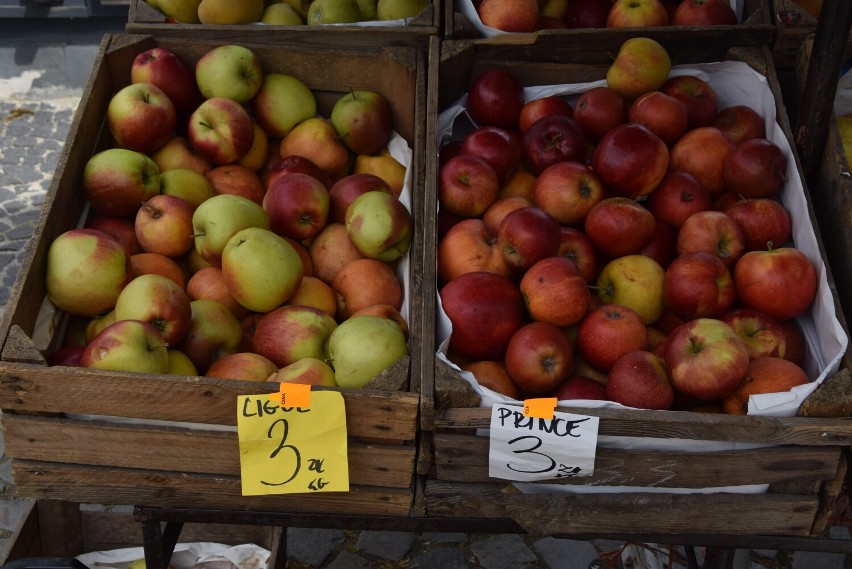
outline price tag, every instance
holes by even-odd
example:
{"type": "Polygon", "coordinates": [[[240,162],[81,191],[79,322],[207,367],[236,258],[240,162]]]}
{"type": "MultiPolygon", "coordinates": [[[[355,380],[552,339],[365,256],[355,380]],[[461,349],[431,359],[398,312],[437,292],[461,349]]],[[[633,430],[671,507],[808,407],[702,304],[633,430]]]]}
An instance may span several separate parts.
{"type": "Polygon", "coordinates": [[[556,397],[544,398],[528,399],[524,401],[523,410],[524,416],[546,419],[553,419],[558,402],[556,397]]]}
{"type": "Polygon", "coordinates": [[[598,417],[578,415],[554,411],[550,419],[526,415],[526,404],[523,410],[516,406],[496,404],[492,408],[490,431],[489,476],[513,481],[530,482],[572,477],[591,476],[594,472],[594,463],[599,421],[598,417]]]}
{"type": "Polygon", "coordinates": [[[341,393],[336,391],[317,391],[310,393],[310,407],[288,407],[280,405],[282,393],[241,396],[237,398],[237,425],[240,455],[242,495],[256,495],[342,491],[349,491],[347,437],[344,400],[341,393]]]}

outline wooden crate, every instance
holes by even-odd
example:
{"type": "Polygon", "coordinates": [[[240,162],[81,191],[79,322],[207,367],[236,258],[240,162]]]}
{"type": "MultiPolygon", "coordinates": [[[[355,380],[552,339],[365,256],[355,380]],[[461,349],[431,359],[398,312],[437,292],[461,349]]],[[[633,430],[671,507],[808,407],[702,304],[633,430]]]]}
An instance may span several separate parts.
{"type": "Polygon", "coordinates": [[[815,32],[817,24],[817,19],[803,7],[799,5],[793,0],[771,0],[772,20],[776,28],[776,32],[772,45],[772,54],[777,67],[790,70],[794,67],[798,52],[806,38],[815,32]],[[784,11],[791,11],[797,14],[797,18],[789,19],[784,17],[784,11]]]}
{"type": "MultiPolygon", "coordinates": [[[[12,458],[15,489],[18,496],[91,503],[322,513],[408,516],[411,507],[419,397],[419,370],[422,297],[419,278],[409,278],[410,354],[382,372],[367,389],[341,389],[346,404],[351,492],[269,497],[241,497],[235,405],[236,396],[276,391],[278,385],[208,378],[122,373],[47,365],[33,338],[45,291],[45,262],[48,246],[59,234],[79,223],[86,200],[79,183],[88,158],[111,143],[105,124],[106,108],[113,93],[128,83],[130,65],[135,55],[153,46],[167,47],[191,63],[220,42],[121,34],[104,37],[45,200],[45,204],[0,325],[3,348],[0,367],[4,382],[0,403],[7,455],[12,458]]],[[[317,96],[319,114],[327,116],[335,100],[355,85],[385,94],[392,108],[395,129],[412,147],[411,187],[422,187],[425,124],[426,60],[424,52],[407,46],[356,50],[243,43],[258,55],[266,70],[291,74],[304,80],[317,96]]],[[[423,234],[418,226],[410,255],[410,277],[417,277],[423,234]]],[[[412,192],[412,215],[419,223],[423,205],[419,192],[412,192]]]]}
{"type": "MultiPolygon", "coordinates": [[[[490,41],[507,44],[530,43],[534,40],[539,47],[538,58],[558,62],[569,61],[587,64],[586,56],[595,52],[616,54],[623,42],[632,37],[639,35],[656,39],[673,53],[678,52],[682,58],[694,57],[693,61],[709,61],[722,59],[727,49],[734,46],[751,46],[770,45],[776,31],[770,16],[769,0],[743,0],[742,22],[737,25],[703,26],[674,26],[614,29],[610,28],[602,29],[542,30],[531,34],[507,33],[494,36],[490,41]]],[[[444,38],[454,40],[483,38],[484,34],[464,13],[461,7],[466,0],[444,0],[444,38]]]]}
{"type": "MultiPolygon", "coordinates": [[[[479,406],[480,398],[464,378],[437,356],[434,362],[423,359],[424,397],[434,394],[434,414],[422,416],[421,429],[432,434],[430,454],[419,461],[420,472],[425,476],[424,500],[427,517],[510,519],[525,531],[539,534],[582,535],[763,535],[808,536],[820,533],[826,524],[832,501],[839,493],[846,470],[845,453],[852,439],[848,393],[851,385],[848,360],[841,360],[839,373],[825,380],[802,406],[799,414],[811,417],[754,417],[670,411],[559,407],[562,411],[600,417],[599,436],[624,437],[619,443],[645,436],[663,443],[679,439],[683,441],[723,441],[729,443],[727,450],[705,449],[689,452],[662,444],[652,450],[628,450],[625,444],[598,446],[594,476],[553,482],[572,493],[544,491],[558,487],[541,482],[534,486],[543,493],[525,493],[509,482],[488,477],[489,439],[474,433],[489,427],[491,408],[479,406]],[[732,492],[730,487],[760,483],[769,492],[749,494],[732,492]],[[427,378],[434,378],[434,391],[426,389],[427,378]],[[707,488],[723,488],[722,492],[704,493],[707,488]],[[769,448],[752,448],[747,443],[758,443],[769,448]]],[[[467,81],[489,67],[509,69],[526,86],[583,83],[604,78],[608,63],[589,52],[594,65],[541,63],[533,56],[535,45],[501,45],[481,40],[447,41],[430,53],[430,75],[429,112],[446,109],[467,91],[467,81]]],[[[731,50],[727,58],[743,60],[768,81],[777,111],[776,119],[791,147],[795,149],[768,46],[731,50]]],[[[436,210],[437,165],[431,163],[427,172],[428,203],[436,210]]],[[[436,157],[441,144],[437,130],[427,136],[427,155],[436,157]]],[[[428,281],[437,285],[434,263],[426,263],[428,281]]],[[[838,323],[845,328],[842,312],[837,311],[838,323]]],[[[442,341],[433,334],[424,334],[424,338],[442,341]]],[[[814,224],[808,207],[804,214],[814,224]]],[[[434,248],[424,258],[437,255],[434,248]]]]}
{"type": "Polygon", "coordinates": [[[249,25],[215,25],[170,23],[160,11],[152,7],[144,0],[131,0],[125,32],[151,34],[161,37],[178,37],[198,39],[212,39],[230,43],[259,42],[294,44],[305,46],[328,46],[349,49],[359,46],[412,46],[426,49],[430,38],[439,35],[442,15],[440,0],[433,0],[424,12],[408,21],[407,25],[360,25],[292,26],[257,24],[249,25]]]}

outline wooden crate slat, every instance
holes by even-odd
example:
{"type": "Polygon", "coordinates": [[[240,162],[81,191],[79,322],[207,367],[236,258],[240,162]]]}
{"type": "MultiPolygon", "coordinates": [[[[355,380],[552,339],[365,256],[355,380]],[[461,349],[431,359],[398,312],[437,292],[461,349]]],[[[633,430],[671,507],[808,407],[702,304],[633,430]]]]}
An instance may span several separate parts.
{"type": "Polygon", "coordinates": [[[404,516],[409,515],[412,498],[411,490],[351,486],[349,492],[325,492],[264,496],[242,496],[239,478],[154,470],[126,469],[19,460],[12,463],[16,496],[23,497],[63,500],[82,503],[106,504],[115,503],[155,507],[245,510],[303,513],[404,516]]]}
{"type": "MultiPolygon", "coordinates": [[[[86,421],[17,415],[3,415],[4,438],[7,456],[14,460],[18,459],[127,468],[155,468],[160,470],[234,476],[240,476],[239,447],[236,433],[128,424],[120,425],[98,421],[86,421]]],[[[408,488],[411,482],[415,452],[415,446],[390,445],[382,446],[350,444],[348,451],[350,482],[355,485],[384,486],[395,488],[408,488]]]]}
{"type": "Polygon", "coordinates": [[[512,518],[528,532],[538,534],[553,534],[635,533],[638,528],[647,528],[652,520],[654,530],[664,534],[730,534],[807,535],[819,505],[819,497],[775,494],[703,494],[613,493],[568,495],[560,494],[521,494],[511,486],[451,483],[427,481],[426,501],[429,515],[435,517],[453,517],[463,510],[468,517],[512,518]]]}
{"type": "MultiPolygon", "coordinates": [[[[755,449],[698,453],[600,448],[596,451],[594,475],[590,477],[568,478],[553,483],[573,485],[702,488],[718,486],[722,480],[725,486],[759,484],[804,479],[818,481],[834,479],[842,450],[837,447],[796,447],[789,446],[755,449]]],[[[436,448],[435,458],[438,479],[449,482],[482,482],[495,481],[488,476],[488,455],[490,443],[489,438],[436,433],[434,437],[436,448]]]]}

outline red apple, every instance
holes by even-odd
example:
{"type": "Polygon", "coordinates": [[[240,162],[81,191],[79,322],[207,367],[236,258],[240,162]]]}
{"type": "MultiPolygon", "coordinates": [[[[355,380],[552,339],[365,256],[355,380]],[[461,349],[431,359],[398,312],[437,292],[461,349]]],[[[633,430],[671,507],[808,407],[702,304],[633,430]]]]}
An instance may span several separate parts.
{"type": "Polygon", "coordinates": [[[602,200],[595,205],[586,217],[584,225],[584,231],[594,245],[597,250],[612,258],[638,253],[650,240],[654,232],[655,220],[651,212],[634,200],[626,197],[611,197],[602,200]]]}
{"type": "Polygon", "coordinates": [[[764,119],[758,112],[748,105],[733,105],[719,111],[711,126],[718,128],[736,145],[749,139],[762,138],[766,136],[764,119]]]}
{"type": "Polygon", "coordinates": [[[256,324],[253,337],[254,351],[272,361],[278,367],[284,367],[306,357],[324,359],[324,345],[337,324],[330,315],[320,309],[304,306],[290,305],[276,308],[264,314],[256,324]]]}
{"type": "Polygon", "coordinates": [[[556,256],[543,259],[534,264],[525,272],[520,281],[519,288],[531,320],[545,322],[562,327],[570,326],[579,322],[589,310],[591,299],[588,285],[574,262],[566,257],[556,256]]]}
{"type": "Polygon", "coordinates": [[[173,51],[164,47],[153,47],[136,55],[131,66],[131,83],[138,83],[146,82],[157,86],[166,94],[175,107],[178,117],[187,117],[202,101],[196,82],[194,69],[173,51]]]}
{"type": "Polygon", "coordinates": [[[241,196],[261,205],[265,194],[265,187],[259,175],[248,167],[238,163],[231,163],[218,166],[211,169],[207,174],[207,178],[217,194],[229,194],[241,196]]]}
{"type": "Polygon", "coordinates": [[[134,219],[126,217],[115,216],[99,214],[95,212],[86,221],[84,227],[90,229],[96,229],[104,232],[113,237],[122,247],[125,251],[128,257],[141,253],[142,249],[136,236],[134,225],[134,219]]]}
{"type": "Polygon", "coordinates": [[[199,299],[190,302],[192,316],[189,329],[180,343],[175,347],[187,356],[199,372],[203,374],[212,362],[221,357],[239,350],[243,335],[243,329],[241,323],[227,307],[217,301],[205,299],[199,299]]]}
{"type": "Polygon", "coordinates": [[[138,320],[150,323],[159,331],[165,342],[171,345],[177,344],[188,331],[191,317],[190,299],[182,288],[169,278],[154,274],[147,274],[135,278],[128,283],[118,296],[114,310],[115,320],[138,320]]]}
{"type": "Polygon", "coordinates": [[[524,197],[518,196],[505,197],[507,198],[497,199],[484,213],[481,219],[490,231],[494,232],[495,236],[504,217],[510,212],[523,207],[529,207],[533,205],[529,200],[524,197]]]}
{"type": "Polygon", "coordinates": [[[160,192],[159,166],[149,157],[143,153],[121,148],[109,148],[94,155],[87,161],[83,171],[82,186],[92,208],[97,213],[119,217],[135,215],[140,205],[160,192]]]}
{"type": "Polygon", "coordinates": [[[131,83],[115,93],[109,102],[107,110],[107,126],[115,141],[115,146],[144,153],[150,153],[160,148],[175,134],[176,118],[176,110],[168,95],[155,85],[148,83],[131,83]]]}
{"type": "Polygon", "coordinates": [[[300,241],[314,236],[326,225],[329,209],[329,192],[321,182],[307,174],[291,173],[275,180],[264,196],[262,205],[269,217],[270,229],[277,234],[300,241]]]}
{"type": "Polygon", "coordinates": [[[65,345],[46,356],[46,361],[49,366],[55,366],[59,365],[73,367],[81,367],[80,361],[85,349],[85,345],[65,345]]]}
{"type": "Polygon", "coordinates": [[[747,250],[764,250],[769,248],[769,243],[784,245],[791,238],[792,224],[790,215],[786,208],[779,202],[768,198],[743,199],[731,205],[725,211],[742,229],[747,250]]]}
{"type": "Polygon", "coordinates": [[[229,290],[219,267],[207,266],[200,269],[193,274],[186,283],[186,292],[190,300],[205,299],[214,300],[226,306],[238,319],[242,319],[249,314],[249,310],[240,304],[229,290]]]}
{"type": "Polygon", "coordinates": [[[575,225],[582,224],[590,210],[603,198],[605,191],[603,183],[594,171],[583,163],[570,161],[561,161],[548,166],[538,175],[534,183],[533,201],[535,205],[549,214],[562,225],[575,225]]]}
{"type": "Polygon", "coordinates": [[[549,395],[570,377],[573,366],[573,347],[561,329],[555,325],[543,322],[532,322],[521,327],[512,335],[506,348],[504,362],[510,376],[523,393],[534,395],[549,395]]]}
{"type": "Polygon", "coordinates": [[[337,316],[341,321],[348,318],[353,314],[362,309],[375,304],[388,304],[399,310],[402,305],[404,291],[402,285],[393,269],[387,263],[374,259],[365,258],[352,260],[339,270],[331,284],[337,298],[337,316]]]}
{"type": "Polygon", "coordinates": [[[595,142],[600,140],[606,132],[628,121],[628,102],[618,91],[606,86],[601,86],[590,89],[581,94],[574,105],[573,117],[583,130],[591,141],[595,142]]]}
{"type": "Polygon", "coordinates": [[[461,153],[474,155],[483,159],[490,164],[502,183],[509,179],[521,161],[521,150],[517,138],[508,131],[502,128],[494,126],[482,126],[468,133],[462,140],[461,153]]]}
{"type": "Polygon", "coordinates": [[[736,290],[729,270],[717,256],[706,252],[690,252],[681,255],[674,259],[666,270],[663,291],[664,304],[667,310],[682,319],[687,320],[698,318],[717,318],[732,308],[736,300],[736,290]]]}
{"type": "Polygon", "coordinates": [[[206,100],[193,112],[190,118],[187,133],[192,146],[209,162],[220,165],[238,161],[250,150],[254,139],[254,131],[251,118],[246,110],[240,103],[226,97],[215,97],[206,100]]]}
{"type": "Polygon", "coordinates": [[[480,361],[470,362],[460,366],[462,370],[469,372],[473,374],[478,384],[493,391],[514,399],[520,399],[521,393],[517,385],[511,378],[506,370],[505,366],[501,361],[481,360],[480,361]]]}
{"type": "Polygon", "coordinates": [[[786,352],[787,338],[784,328],[778,321],[767,314],[756,309],[742,308],[735,308],[722,315],[719,319],[730,325],[740,336],[746,344],[751,359],[764,356],[785,357],[786,352]]]}
{"type": "Polygon", "coordinates": [[[722,402],[723,408],[726,413],[736,415],[747,415],[750,396],[759,394],[785,392],[797,386],[806,384],[810,381],[804,370],[799,366],[782,358],[774,357],[760,357],[750,361],[746,375],[742,383],[735,391],[724,398],[722,402]]]}
{"type": "Polygon", "coordinates": [[[682,0],[675,9],[672,18],[672,25],[681,26],[735,25],[739,24],[737,18],[728,0],[682,0]]]}
{"type": "Polygon", "coordinates": [[[453,328],[449,343],[449,350],[474,360],[494,360],[502,358],[511,337],[524,323],[524,304],[520,293],[514,282],[507,277],[488,272],[474,272],[461,275],[440,288],[440,298],[443,309],[452,324],[453,328]]]}
{"type": "Polygon", "coordinates": [[[693,175],[713,199],[729,189],[724,174],[726,158],[735,148],[734,144],[718,129],[714,127],[700,127],[688,131],[672,146],[671,153],[670,168],[674,170],[683,171],[693,175]]]}
{"type": "Polygon", "coordinates": [[[498,230],[498,245],[508,265],[517,272],[523,272],[542,259],[555,256],[559,249],[561,238],[560,226],[549,214],[536,207],[528,207],[512,211],[504,217],[498,230]]]}
{"type": "Polygon", "coordinates": [[[269,359],[259,354],[251,352],[238,352],[223,356],[212,363],[204,375],[208,377],[249,381],[264,381],[278,370],[277,366],[269,359]]]}
{"type": "Polygon", "coordinates": [[[539,27],[540,18],[538,0],[481,0],[478,9],[478,13],[484,25],[506,32],[521,33],[528,33],[536,31],[539,27]]]}
{"type": "Polygon", "coordinates": [[[450,213],[463,217],[479,217],[496,199],[501,184],[498,175],[487,161],[480,157],[468,154],[461,154],[452,158],[440,169],[438,194],[440,206],[450,213]]]}
{"type": "Polygon", "coordinates": [[[331,283],[339,271],[352,260],[364,257],[350,239],[343,223],[328,223],[311,241],[308,247],[308,251],[314,275],[327,283],[331,283]]]}
{"type": "Polygon", "coordinates": [[[669,14],[664,4],[659,0],[615,0],[607,16],[606,27],[611,28],[640,27],[654,27],[667,26],[669,22],[669,14]]]}
{"type": "Polygon", "coordinates": [[[469,87],[467,99],[467,107],[472,119],[480,126],[491,125],[509,129],[517,127],[519,115],[524,103],[524,97],[523,86],[515,76],[509,72],[501,69],[492,68],[482,72],[475,77],[469,87]]]}
{"type": "Polygon", "coordinates": [[[809,308],[815,298],[817,287],[817,276],[813,263],[801,250],[791,247],[784,247],[763,251],[750,251],[743,255],[734,268],[733,275],[741,306],[760,310],[781,321],[799,316],[809,308]]]}
{"type": "Polygon", "coordinates": [[[669,150],[665,143],[649,129],[639,124],[627,123],[610,130],[600,141],[592,154],[592,167],[604,183],[616,195],[633,198],[650,194],[662,180],[669,168],[669,150]]]}
{"type": "Polygon", "coordinates": [[[669,146],[673,145],[688,129],[688,120],[686,109],[680,100],[660,91],[651,91],[641,95],[633,101],[628,110],[628,121],[639,124],[648,128],[669,146]]]}
{"type": "Polygon", "coordinates": [[[371,154],[379,152],[386,146],[392,132],[393,122],[392,110],[388,100],[381,94],[375,91],[363,89],[357,90],[352,89],[347,93],[339,97],[330,111],[329,118],[338,135],[346,147],[355,154],[371,154]]]}
{"type": "Polygon", "coordinates": [[[165,374],[168,368],[168,357],[166,343],[157,329],[150,323],[137,320],[121,320],[108,325],[89,342],[80,358],[80,365],[87,368],[157,374],[165,374]]]}
{"type": "Polygon", "coordinates": [[[329,199],[328,223],[344,223],[346,210],[356,198],[368,191],[383,191],[387,193],[393,193],[388,183],[376,175],[363,173],[359,174],[353,173],[345,176],[336,181],[328,191],[329,199]]]}
{"type": "Polygon", "coordinates": [[[296,154],[292,154],[282,158],[276,157],[274,161],[265,172],[262,178],[266,191],[277,178],[286,174],[296,172],[309,175],[320,181],[326,188],[330,190],[334,183],[329,175],[310,159],[296,154]]]}
{"type": "Polygon", "coordinates": [[[664,350],[664,360],[667,366],[672,384],[676,390],[687,396],[704,401],[710,401],[722,398],[733,392],[741,383],[747,371],[749,362],[748,350],[744,342],[730,326],[718,319],[706,318],[698,318],[687,322],[671,332],[667,338],[664,350]]]}
{"type": "Polygon", "coordinates": [[[589,238],[581,230],[562,226],[561,231],[560,245],[557,255],[568,258],[576,264],[585,281],[589,284],[594,282],[597,271],[597,255],[594,246],[589,238]]]}
{"type": "Polygon", "coordinates": [[[671,77],[661,86],[659,90],[680,100],[686,109],[688,120],[688,129],[692,130],[697,128],[710,126],[715,119],[718,111],[718,98],[713,88],[705,81],[697,76],[689,75],[679,75],[671,77]]]}
{"type": "Polygon", "coordinates": [[[603,383],[585,376],[575,375],[567,380],[554,391],[553,395],[558,401],[569,400],[608,400],[606,392],[606,387],[603,383]]]}
{"type": "Polygon", "coordinates": [[[194,243],[192,219],[194,211],[188,203],[180,198],[164,194],[158,194],[142,204],[137,213],[134,226],[137,238],[142,249],[147,252],[159,253],[168,257],[180,257],[194,247],[194,243]]]}
{"type": "Polygon", "coordinates": [[[564,98],[560,96],[548,96],[529,101],[524,104],[520,112],[518,120],[518,130],[522,134],[539,119],[549,115],[560,115],[569,117],[573,117],[573,108],[569,102],[564,98]]]}
{"type": "Polygon", "coordinates": [[[605,373],[609,371],[618,359],[629,352],[646,349],[648,336],[646,327],[636,312],[625,306],[616,304],[604,304],[591,309],[584,317],[577,328],[576,347],[579,354],[587,363],[597,370],[605,373]]]}
{"type": "Polygon", "coordinates": [[[437,257],[438,276],[442,282],[446,283],[464,273],[484,271],[509,276],[511,271],[504,258],[501,250],[497,243],[497,231],[488,228],[481,219],[472,218],[461,221],[450,228],[438,244],[437,257]]]}
{"type": "Polygon", "coordinates": [[[616,361],[609,373],[606,388],[607,398],[626,406],[644,409],[666,410],[671,409],[674,399],[674,391],[663,360],[651,352],[641,350],[627,353],[616,361]]]}
{"type": "Polygon", "coordinates": [[[656,219],[660,220],[677,229],[681,227],[686,219],[695,213],[712,209],[713,205],[711,198],[694,176],[685,172],[675,171],[669,171],[657,187],[650,195],[647,202],[647,207],[656,219]]]}
{"type": "Polygon", "coordinates": [[[638,252],[655,260],[659,265],[665,269],[677,256],[677,230],[665,223],[658,220],[657,219],[650,241],[638,252]]]}
{"type": "Polygon", "coordinates": [[[580,28],[605,28],[607,17],[612,6],[611,0],[570,0],[565,18],[566,25],[569,29],[580,28]]]}
{"type": "Polygon", "coordinates": [[[726,157],[724,163],[724,180],[727,186],[728,190],[748,198],[769,198],[777,195],[783,187],[787,177],[787,157],[778,145],[764,138],[757,138],[745,141],[736,146],[726,157]]]}
{"type": "Polygon", "coordinates": [[[805,356],[807,350],[805,336],[796,319],[790,319],[779,322],[784,331],[786,339],[786,348],[784,358],[800,366],[804,365],[805,356]]]}
{"type": "Polygon", "coordinates": [[[723,212],[709,210],[695,213],[685,220],[678,233],[677,244],[677,250],[679,254],[698,251],[705,252],[718,256],[729,269],[733,268],[745,251],[745,241],[742,231],[737,223],[729,216],[723,212]]]}
{"type": "Polygon", "coordinates": [[[572,118],[562,115],[548,115],[540,119],[530,126],[521,136],[521,147],[523,164],[534,174],[538,175],[547,167],[557,162],[564,161],[584,162],[587,154],[587,137],[584,131],[572,118]]]}

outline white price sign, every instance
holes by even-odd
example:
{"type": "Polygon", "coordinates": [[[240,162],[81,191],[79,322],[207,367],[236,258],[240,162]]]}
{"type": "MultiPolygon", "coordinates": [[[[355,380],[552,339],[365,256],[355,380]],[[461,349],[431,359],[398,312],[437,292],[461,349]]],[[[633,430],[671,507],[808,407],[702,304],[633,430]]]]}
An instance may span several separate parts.
{"type": "Polygon", "coordinates": [[[555,411],[552,418],[526,416],[521,407],[496,404],[492,408],[490,431],[489,476],[519,482],[530,482],[573,477],[589,476],[593,475],[599,421],[598,417],[577,415],[555,411]]]}

